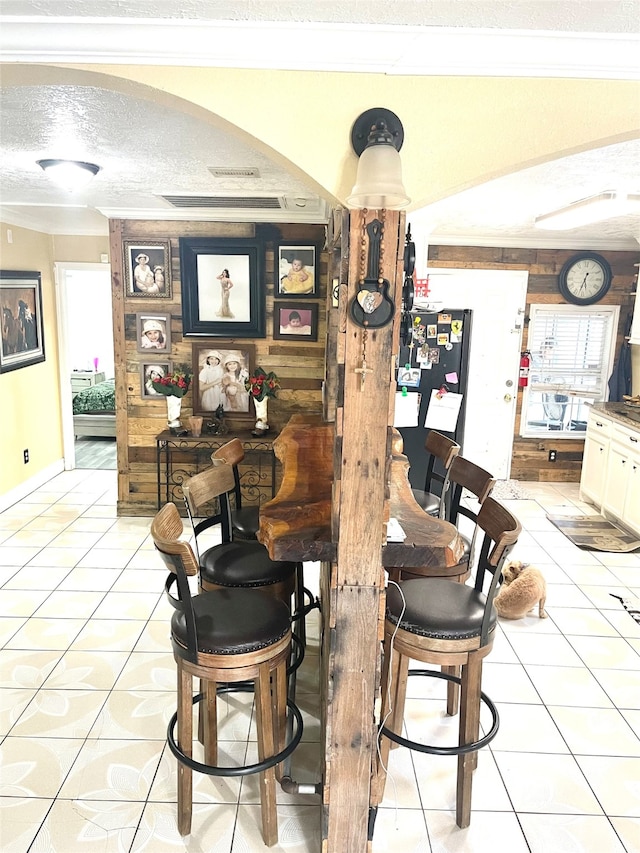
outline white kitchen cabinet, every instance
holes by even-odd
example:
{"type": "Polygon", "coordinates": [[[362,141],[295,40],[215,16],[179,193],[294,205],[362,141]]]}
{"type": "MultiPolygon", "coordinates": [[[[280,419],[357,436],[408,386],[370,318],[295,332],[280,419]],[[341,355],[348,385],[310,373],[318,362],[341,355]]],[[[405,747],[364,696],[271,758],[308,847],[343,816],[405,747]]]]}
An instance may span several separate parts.
{"type": "Polygon", "coordinates": [[[611,423],[607,418],[594,417],[592,413],[588,421],[588,426],[585,439],[580,487],[581,499],[591,502],[600,507],[604,498],[605,476],[607,468],[609,451],[611,423]]]}
{"type": "Polygon", "coordinates": [[[592,412],[589,418],[586,436],[580,487],[581,498],[593,504],[607,517],[640,535],[640,429],[634,426],[628,426],[621,419],[615,420],[608,418],[601,412],[592,412]]]}
{"type": "Polygon", "coordinates": [[[602,510],[622,520],[625,504],[625,499],[630,463],[627,448],[613,441],[609,449],[604,492],[602,503],[602,510]]]}

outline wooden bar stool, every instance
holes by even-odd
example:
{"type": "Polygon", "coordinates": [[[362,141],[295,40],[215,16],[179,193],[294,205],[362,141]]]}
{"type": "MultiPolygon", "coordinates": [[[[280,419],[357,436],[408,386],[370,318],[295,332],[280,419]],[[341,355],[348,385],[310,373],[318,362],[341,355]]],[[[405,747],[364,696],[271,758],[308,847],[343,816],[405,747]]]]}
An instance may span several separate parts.
{"type": "Polygon", "coordinates": [[[477,751],[492,740],[498,731],[499,719],[496,707],[481,690],[482,661],[492,648],[497,618],[493,603],[500,582],[502,565],[520,535],[521,525],[513,515],[494,499],[487,496],[478,514],[477,525],[484,534],[473,586],[439,578],[411,579],[387,587],[380,729],[380,752],[378,764],[377,803],[382,799],[391,740],[406,747],[427,753],[458,756],[456,823],[462,828],[468,826],[470,822],[472,771],[477,764],[477,751]],[[460,719],[458,745],[450,747],[437,747],[401,737],[407,680],[411,674],[443,678],[460,684],[460,719]],[[491,709],[493,724],[484,738],[479,738],[481,700],[491,709]],[[410,659],[435,665],[444,669],[408,670],[410,659]],[[446,668],[461,666],[461,677],[453,676],[446,668]]]}
{"type": "Polygon", "coordinates": [[[444,517],[444,510],[448,486],[448,473],[453,460],[460,450],[460,445],[451,439],[434,430],[430,430],[425,441],[425,448],[429,455],[424,490],[412,489],[414,498],[424,511],[431,515],[444,517]]]}
{"type": "Polygon", "coordinates": [[[178,694],[177,711],[170,721],[167,735],[169,748],[178,761],[178,829],[182,836],[190,834],[192,815],[192,770],[216,776],[238,776],[259,773],[263,840],[268,847],[278,842],[275,787],[277,766],[292,754],[302,735],[302,717],[295,703],[287,697],[287,663],[290,654],[291,636],[289,611],[284,603],[255,589],[218,589],[191,597],[188,577],[198,574],[198,562],[189,544],[180,539],[183,532],[182,521],[174,504],[169,502],[156,515],[151,526],[153,541],[169,570],[165,587],[169,601],[175,610],[171,620],[171,640],[178,673],[178,694]],[[217,692],[247,691],[249,679],[254,683],[259,762],[253,765],[223,767],[217,766],[217,692]],[[204,763],[193,760],[193,704],[202,701],[204,710],[204,763]],[[290,741],[285,745],[288,708],[295,725],[290,741]],[[201,680],[202,692],[193,697],[193,677],[201,680]],[[177,585],[178,598],[170,591],[177,585]]]}
{"type": "Polygon", "coordinates": [[[287,561],[272,561],[265,547],[256,540],[249,541],[231,540],[231,515],[229,495],[234,489],[234,476],[232,466],[219,462],[206,470],[187,479],[182,485],[186,508],[193,528],[199,567],[199,587],[202,592],[218,588],[258,588],[290,605],[295,589],[296,563],[287,561]],[[198,543],[202,533],[220,524],[222,542],[201,551],[198,543]],[[203,518],[205,506],[218,503],[218,511],[203,518]]]}
{"type": "Polygon", "coordinates": [[[231,511],[232,539],[238,539],[255,540],[259,527],[259,506],[255,505],[243,507],[240,478],[238,466],[245,459],[245,453],[240,439],[234,438],[212,453],[210,458],[215,465],[219,460],[232,467],[234,478],[234,506],[231,511]]]}
{"type": "MultiPolygon", "coordinates": [[[[244,459],[245,455],[242,443],[238,438],[234,438],[212,453],[211,460],[214,465],[224,462],[232,468],[234,477],[234,505],[231,509],[230,515],[231,531],[231,539],[245,541],[256,541],[260,523],[260,511],[258,505],[242,506],[242,500],[239,465],[244,459]]],[[[319,602],[314,599],[313,595],[304,585],[304,567],[302,562],[297,562],[296,567],[294,598],[294,621],[297,622],[296,633],[303,646],[306,646],[306,614],[319,606],[319,602]]]]}

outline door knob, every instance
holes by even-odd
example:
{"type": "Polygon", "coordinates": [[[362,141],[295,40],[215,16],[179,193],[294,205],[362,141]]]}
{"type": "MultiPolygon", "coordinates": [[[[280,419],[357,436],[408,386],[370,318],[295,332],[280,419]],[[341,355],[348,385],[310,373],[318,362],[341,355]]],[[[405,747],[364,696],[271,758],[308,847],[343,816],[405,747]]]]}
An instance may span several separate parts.
{"type": "Polygon", "coordinates": [[[508,393],[504,395],[504,401],[507,402],[511,402],[512,398],[512,395],[508,393]]]}

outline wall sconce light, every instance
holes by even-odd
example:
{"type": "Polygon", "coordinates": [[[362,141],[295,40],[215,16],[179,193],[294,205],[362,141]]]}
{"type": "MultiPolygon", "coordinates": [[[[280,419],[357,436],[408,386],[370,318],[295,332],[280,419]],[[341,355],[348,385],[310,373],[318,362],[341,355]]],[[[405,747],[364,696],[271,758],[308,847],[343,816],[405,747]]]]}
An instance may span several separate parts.
{"type": "Polygon", "coordinates": [[[640,195],[629,194],[615,191],[606,191],[572,203],[564,208],[536,217],[534,221],[537,228],[549,230],[568,230],[584,225],[635,212],[640,210],[640,195]]]}
{"type": "Polygon", "coordinates": [[[393,112],[384,108],[372,108],[359,116],[354,123],[351,133],[352,148],[359,157],[356,182],[346,201],[350,207],[376,209],[400,209],[409,204],[410,200],[403,185],[401,161],[399,151],[404,141],[404,133],[401,121],[393,112]]]}
{"type": "Polygon", "coordinates": [[[87,185],[96,174],[100,171],[100,167],[96,164],[80,161],[53,159],[43,159],[36,162],[55,182],[69,191],[72,192],[80,189],[87,185]]]}

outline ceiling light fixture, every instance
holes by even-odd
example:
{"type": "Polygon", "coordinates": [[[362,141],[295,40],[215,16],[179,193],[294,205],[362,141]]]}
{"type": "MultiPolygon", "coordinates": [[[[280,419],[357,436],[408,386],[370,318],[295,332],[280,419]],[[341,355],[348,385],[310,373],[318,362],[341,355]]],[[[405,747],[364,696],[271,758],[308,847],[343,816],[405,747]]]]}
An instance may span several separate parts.
{"type": "Polygon", "coordinates": [[[100,167],[96,164],[80,161],[56,159],[44,159],[36,162],[45,172],[49,176],[58,184],[71,192],[81,189],[88,184],[95,175],[100,171],[100,167]]]}
{"type": "Polygon", "coordinates": [[[352,148],[359,157],[356,182],[346,201],[349,206],[355,208],[384,209],[400,209],[409,204],[410,200],[403,185],[401,161],[399,151],[404,141],[404,133],[401,121],[393,112],[384,108],[373,108],[360,115],[354,123],[351,133],[352,148]]]}
{"type": "Polygon", "coordinates": [[[606,191],[578,201],[558,210],[536,217],[534,221],[536,227],[548,230],[569,230],[584,225],[635,212],[640,210],[640,195],[614,191],[606,191]]]}

